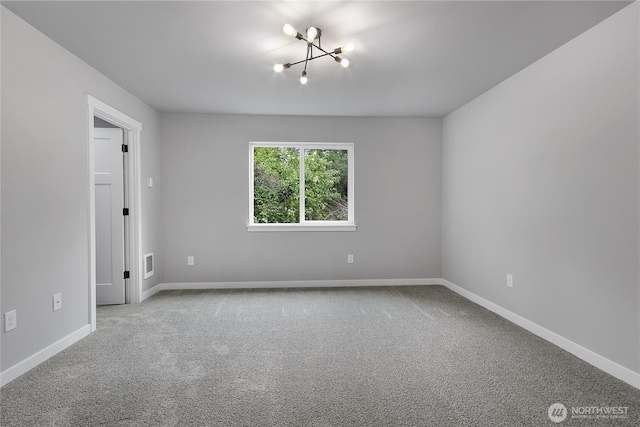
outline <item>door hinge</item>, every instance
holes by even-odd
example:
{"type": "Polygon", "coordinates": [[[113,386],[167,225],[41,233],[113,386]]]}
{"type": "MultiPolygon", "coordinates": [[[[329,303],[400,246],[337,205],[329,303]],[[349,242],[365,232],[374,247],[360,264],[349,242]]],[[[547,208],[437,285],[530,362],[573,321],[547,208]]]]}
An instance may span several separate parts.
{"type": "Polygon", "coordinates": [[[123,208],[123,216],[128,216],[129,214],[129,208],[123,208]]]}
{"type": "Polygon", "coordinates": [[[127,153],[128,151],[128,145],[124,144],[122,144],[122,151],[123,153],[127,153]]]}
{"type": "Polygon", "coordinates": [[[130,272],[128,271],[124,271],[124,279],[129,279],[130,277],[130,272]]]}

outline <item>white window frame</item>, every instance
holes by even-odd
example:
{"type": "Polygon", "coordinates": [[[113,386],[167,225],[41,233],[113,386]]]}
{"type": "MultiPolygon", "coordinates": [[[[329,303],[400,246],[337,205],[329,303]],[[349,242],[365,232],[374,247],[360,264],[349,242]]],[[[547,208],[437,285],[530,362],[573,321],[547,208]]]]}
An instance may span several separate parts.
{"type": "Polygon", "coordinates": [[[249,145],[249,220],[247,226],[247,231],[356,231],[354,212],[354,143],[294,142],[257,142],[251,141],[249,145]],[[272,224],[254,223],[254,147],[278,147],[299,148],[300,156],[300,223],[276,223],[272,224]],[[348,154],[348,185],[347,189],[348,203],[348,219],[344,221],[311,221],[305,219],[304,151],[309,149],[332,150],[346,150],[348,154]]]}

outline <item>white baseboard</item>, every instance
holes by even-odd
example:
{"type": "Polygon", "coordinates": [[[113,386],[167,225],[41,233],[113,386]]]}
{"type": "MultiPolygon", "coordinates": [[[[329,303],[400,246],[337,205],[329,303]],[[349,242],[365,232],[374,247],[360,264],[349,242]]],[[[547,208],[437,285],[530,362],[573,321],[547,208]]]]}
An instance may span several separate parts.
{"type": "Polygon", "coordinates": [[[428,279],[374,279],[368,280],[364,279],[348,280],[314,280],[292,281],[266,281],[244,282],[194,282],[172,283],[164,283],[160,285],[162,290],[186,290],[209,289],[245,289],[268,288],[302,288],[325,287],[354,287],[377,286],[408,286],[437,285],[441,284],[441,278],[432,278],[428,279]]]}
{"type": "Polygon", "coordinates": [[[40,351],[0,373],[0,386],[3,386],[23,374],[80,340],[90,334],[91,330],[91,324],[86,325],[40,351]]]}
{"type": "Polygon", "coordinates": [[[594,366],[615,377],[639,389],[640,389],[640,374],[622,366],[580,345],[506,309],[458,286],[442,278],[442,285],[471,301],[497,314],[534,334],[552,343],[594,366]]]}
{"type": "Polygon", "coordinates": [[[163,290],[162,284],[157,284],[151,288],[146,291],[142,292],[140,302],[141,302],[154,295],[162,290],[163,290]]]}

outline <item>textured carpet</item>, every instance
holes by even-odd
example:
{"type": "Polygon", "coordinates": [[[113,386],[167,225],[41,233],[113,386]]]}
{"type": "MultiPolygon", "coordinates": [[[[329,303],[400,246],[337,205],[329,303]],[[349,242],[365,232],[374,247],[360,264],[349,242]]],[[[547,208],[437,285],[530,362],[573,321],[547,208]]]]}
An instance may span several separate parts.
{"type": "Polygon", "coordinates": [[[441,286],[413,287],[262,290],[165,291],[138,305],[99,307],[97,331],[1,389],[1,425],[99,426],[496,426],[593,425],[640,426],[640,391],[616,379],[441,286]],[[559,402],[571,407],[627,407],[626,419],[568,418],[561,424],[552,423],[548,416],[549,405],[559,402]]]}

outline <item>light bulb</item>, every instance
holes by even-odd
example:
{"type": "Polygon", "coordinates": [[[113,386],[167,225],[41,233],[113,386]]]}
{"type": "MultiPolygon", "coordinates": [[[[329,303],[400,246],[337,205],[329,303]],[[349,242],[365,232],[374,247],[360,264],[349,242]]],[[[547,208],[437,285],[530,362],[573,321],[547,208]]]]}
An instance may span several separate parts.
{"type": "Polygon", "coordinates": [[[336,56],[335,59],[335,61],[339,63],[342,67],[347,68],[349,65],[349,60],[345,58],[341,58],[336,56]]]}
{"type": "Polygon", "coordinates": [[[290,68],[291,64],[290,63],[286,63],[284,64],[275,64],[273,68],[275,72],[280,72],[286,69],[290,68]]]}
{"type": "Polygon", "coordinates": [[[350,43],[346,45],[345,46],[334,49],[334,54],[341,54],[353,51],[355,48],[354,44],[352,43],[350,43]]]}
{"type": "Polygon", "coordinates": [[[300,83],[304,85],[308,83],[307,82],[308,80],[306,71],[303,71],[300,79],[300,83]]]}
{"type": "Polygon", "coordinates": [[[297,33],[297,31],[289,24],[285,24],[283,27],[283,32],[287,35],[291,36],[295,36],[297,33]]]}
{"type": "Polygon", "coordinates": [[[314,41],[318,34],[318,32],[317,28],[313,27],[309,27],[306,32],[307,36],[307,40],[310,44],[311,43],[314,41]]]}

